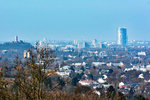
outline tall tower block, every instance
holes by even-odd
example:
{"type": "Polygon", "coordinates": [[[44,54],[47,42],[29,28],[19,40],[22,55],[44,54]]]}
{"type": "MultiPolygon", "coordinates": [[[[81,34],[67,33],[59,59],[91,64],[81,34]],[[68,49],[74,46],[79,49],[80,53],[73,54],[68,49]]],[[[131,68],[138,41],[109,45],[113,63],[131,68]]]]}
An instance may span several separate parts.
{"type": "Polygon", "coordinates": [[[127,34],[127,29],[125,28],[118,28],[118,45],[126,46],[128,41],[127,34]]]}
{"type": "Polygon", "coordinates": [[[15,36],[15,42],[18,42],[18,36],[15,36]]]}

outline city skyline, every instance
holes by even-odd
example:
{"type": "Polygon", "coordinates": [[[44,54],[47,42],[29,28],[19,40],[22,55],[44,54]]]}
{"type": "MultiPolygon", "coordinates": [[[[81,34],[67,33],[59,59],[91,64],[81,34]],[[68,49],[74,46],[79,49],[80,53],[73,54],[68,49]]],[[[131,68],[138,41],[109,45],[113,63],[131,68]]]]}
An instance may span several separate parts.
{"type": "Polygon", "coordinates": [[[97,0],[92,1],[88,0],[79,1],[79,0],[74,1],[62,0],[55,1],[25,0],[20,1],[16,0],[10,0],[6,1],[0,1],[0,28],[1,26],[0,34],[1,36],[0,41],[12,41],[14,36],[17,35],[22,39],[26,41],[33,41],[40,40],[46,37],[49,40],[91,40],[95,39],[103,41],[117,41],[117,31],[118,27],[127,27],[129,40],[149,40],[150,34],[149,30],[150,22],[150,14],[148,13],[150,9],[150,4],[149,0],[128,0],[124,1],[114,0],[110,1],[104,0],[101,1],[97,0]]]}
{"type": "Polygon", "coordinates": [[[150,96],[150,29],[150,6],[150,0],[0,0],[0,100],[149,100],[150,96]]]}

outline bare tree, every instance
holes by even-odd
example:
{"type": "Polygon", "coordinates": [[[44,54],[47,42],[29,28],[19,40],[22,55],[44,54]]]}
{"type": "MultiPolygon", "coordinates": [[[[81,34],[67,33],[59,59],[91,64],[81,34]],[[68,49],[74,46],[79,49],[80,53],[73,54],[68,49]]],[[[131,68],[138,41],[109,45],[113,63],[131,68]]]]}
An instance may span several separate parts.
{"type": "Polygon", "coordinates": [[[42,100],[42,98],[44,98],[45,91],[44,90],[44,81],[48,75],[47,71],[53,64],[55,56],[54,55],[51,49],[45,49],[41,48],[43,49],[29,50],[30,54],[30,56],[25,63],[20,63],[20,61],[16,60],[16,69],[17,71],[15,79],[16,91],[16,99],[18,99],[24,96],[27,100],[42,100]]]}

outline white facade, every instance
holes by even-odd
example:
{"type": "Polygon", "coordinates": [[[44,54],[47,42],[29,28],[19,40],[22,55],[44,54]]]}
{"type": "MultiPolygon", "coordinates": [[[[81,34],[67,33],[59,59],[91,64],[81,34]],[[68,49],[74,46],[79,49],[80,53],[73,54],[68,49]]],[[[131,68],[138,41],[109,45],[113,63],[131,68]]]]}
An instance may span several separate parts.
{"type": "Polygon", "coordinates": [[[138,52],[138,56],[146,56],[146,53],[144,52],[138,52]]]}
{"type": "Polygon", "coordinates": [[[84,81],[79,81],[80,84],[86,86],[94,85],[95,84],[99,84],[95,81],[91,80],[82,80],[84,81]]]}
{"type": "Polygon", "coordinates": [[[15,36],[15,42],[18,42],[18,36],[15,36]]]}
{"type": "Polygon", "coordinates": [[[24,52],[24,58],[30,58],[30,52],[26,50],[24,52]]]}

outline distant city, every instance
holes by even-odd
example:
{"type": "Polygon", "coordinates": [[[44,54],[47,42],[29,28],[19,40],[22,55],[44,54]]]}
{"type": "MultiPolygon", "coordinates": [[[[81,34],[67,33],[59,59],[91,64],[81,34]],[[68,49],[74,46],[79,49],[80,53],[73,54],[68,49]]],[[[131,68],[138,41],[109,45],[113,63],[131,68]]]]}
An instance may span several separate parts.
{"type": "MultiPolygon", "coordinates": [[[[109,41],[99,41],[95,39],[91,41],[80,41],[76,40],[68,41],[62,41],[48,40],[45,38],[42,40],[36,41],[34,44],[28,43],[22,40],[19,40],[19,36],[15,36],[14,41],[10,42],[7,42],[0,44],[0,73],[4,68],[7,73],[4,74],[4,77],[13,80],[15,80],[16,69],[18,69],[18,65],[17,67],[14,66],[16,61],[16,57],[18,57],[21,63],[20,66],[25,66],[26,70],[26,64],[31,63],[35,63],[35,66],[39,66],[39,69],[45,60],[53,59],[55,63],[48,65],[46,69],[41,69],[42,71],[51,72],[55,73],[55,75],[51,77],[51,73],[46,75],[50,78],[54,78],[53,81],[57,83],[57,82],[61,82],[61,91],[66,92],[74,93],[74,87],[84,86],[91,89],[97,95],[101,97],[102,93],[107,93],[109,89],[113,87],[113,91],[117,91],[123,94],[127,99],[136,98],[140,93],[144,99],[144,97],[149,98],[150,96],[150,41],[138,41],[134,40],[128,41],[128,35],[127,28],[123,27],[119,27],[118,30],[118,40],[113,42],[109,41]],[[40,54],[37,54],[36,61],[29,61],[34,57],[33,53],[39,52],[43,50],[50,50],[54,51],[54,56],[50,55],[51,58],[44,59],[39,57],[45,57],[40,54]],[[68,83],[62,80],[68,80],[71,82],[68,83]],[[5,69],[4,62],[8,65],[5,69]],[[55,56],[55,58],[51,57],[55,56]]],[[[49,91],[56,85],[52,82],[48,80],[47,84],[51,84],[51,87],[47,87],[49,91]]],[[[46,51],[41,52],[45,54],[46,54],[46,51]]],[[[118,99],[121,100],[123,99],[118,99]]],[[[136,100],[138,99],[133,99],[136,100]]]]}
{"type": "Polygon", "coordinates": [[[150,0],[0,0],[0,100],[150,100],[150,12],[150,0]]]}

